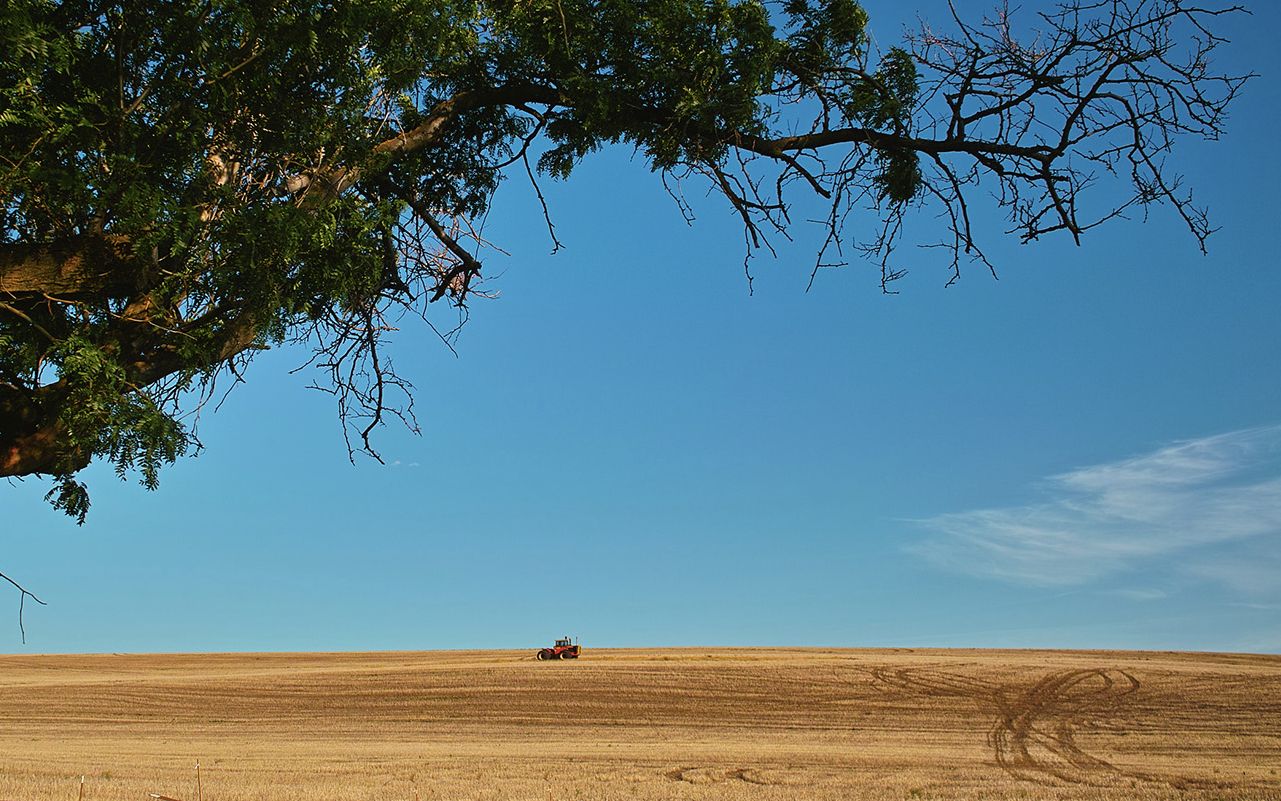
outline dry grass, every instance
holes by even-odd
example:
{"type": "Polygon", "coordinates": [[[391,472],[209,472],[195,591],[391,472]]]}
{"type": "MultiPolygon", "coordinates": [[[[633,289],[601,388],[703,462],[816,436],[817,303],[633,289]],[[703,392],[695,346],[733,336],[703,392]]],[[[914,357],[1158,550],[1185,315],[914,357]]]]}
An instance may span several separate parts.
{"type": "Polygon", "coordinates": [[[207,801],[502,799],[844,799],[1281,799],[1281,658],[1260,656],[1091,652],[889,650],[687,649],[675,651],[587,651],[579,662],[538,663],[526,652],[0,657],[0,799],[75,800],[83,773],[85,801],[146,800],[148,791],[194,800],[197,758],[207,801]]]}

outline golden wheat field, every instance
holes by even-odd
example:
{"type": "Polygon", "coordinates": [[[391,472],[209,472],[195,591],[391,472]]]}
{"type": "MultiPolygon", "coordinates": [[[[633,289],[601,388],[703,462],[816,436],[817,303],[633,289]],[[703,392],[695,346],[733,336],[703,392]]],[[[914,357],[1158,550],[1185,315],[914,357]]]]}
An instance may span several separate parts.
{"type": "Polygon", "coordinates": [[[41,656],[0,658],[0,799],[147,800],[150,792],[186,801],[508,799],[761,799],[1281,799],[1281,656],[1047,651],[755,649],[589,650],[577,661],[537,662],[530,652],[41,656]]]}

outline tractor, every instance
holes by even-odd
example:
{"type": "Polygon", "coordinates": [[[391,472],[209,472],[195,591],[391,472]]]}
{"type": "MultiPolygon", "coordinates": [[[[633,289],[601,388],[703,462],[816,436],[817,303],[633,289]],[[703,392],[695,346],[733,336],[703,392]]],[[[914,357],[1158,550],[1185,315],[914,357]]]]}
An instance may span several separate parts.
{"type": "Polygon", "coordinates": [[[556,640],[553,647],[540,649],[536,654],[537,660],[574,659],[579,658],[581,651],[581,646],[567,637],[556,640]]]}

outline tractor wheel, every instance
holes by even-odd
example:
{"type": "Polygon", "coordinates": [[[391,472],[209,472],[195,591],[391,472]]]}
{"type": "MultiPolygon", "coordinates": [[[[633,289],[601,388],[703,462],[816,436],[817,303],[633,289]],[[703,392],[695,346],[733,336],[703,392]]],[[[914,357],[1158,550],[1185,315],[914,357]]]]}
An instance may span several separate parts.
{"type": "Polygon", "coordinates": [[[563,660],[569,658],[568,652],[564,651],[561,651],[557,656],[558,656],[558,658],[563,660]]]}
{"type": "Polygon", "coordinates": [[[541,650],[536,653],[536,659],[540,661],[546,661],[549,657],[545,650],[541,650]]]}

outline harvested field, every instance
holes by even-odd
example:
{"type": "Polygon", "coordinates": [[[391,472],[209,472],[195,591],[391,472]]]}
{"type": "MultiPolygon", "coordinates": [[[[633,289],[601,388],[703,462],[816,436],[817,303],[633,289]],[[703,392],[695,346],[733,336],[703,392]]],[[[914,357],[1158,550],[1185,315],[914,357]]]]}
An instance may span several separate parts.
{"type": "Polygon", "coordinates": [[[1281,799],[1281,657],[1166,653],[941,650],[687,649],[673,651],[588,649],[580,661],[539,663],[527,652],[168,655],[0,657],[0,799],[76,799],[83,774],[85,801],[146,800],[150,791],[189,801],[196,797],[194,762],[201,761],[201,793],[208,801],[399,799],[844,799],[1281,799]]]}

